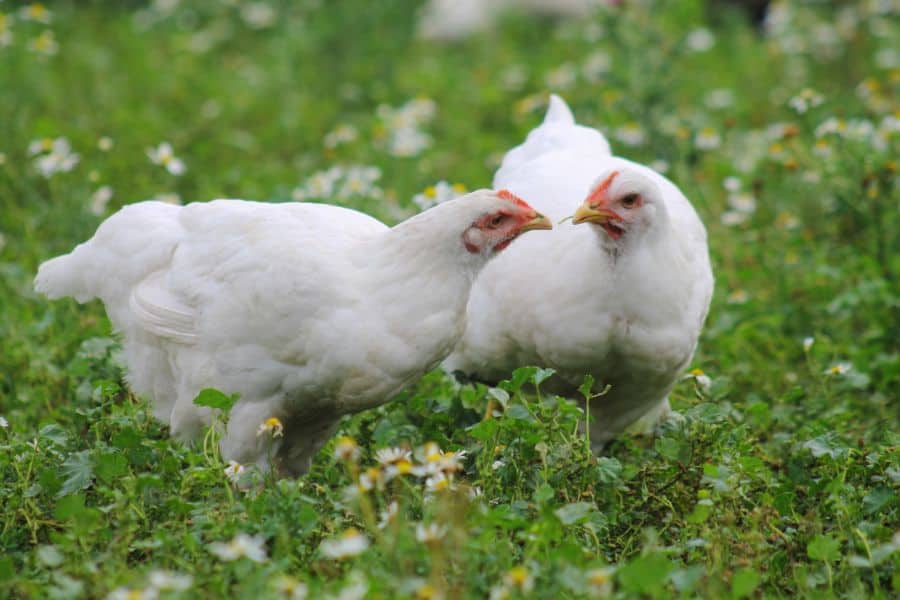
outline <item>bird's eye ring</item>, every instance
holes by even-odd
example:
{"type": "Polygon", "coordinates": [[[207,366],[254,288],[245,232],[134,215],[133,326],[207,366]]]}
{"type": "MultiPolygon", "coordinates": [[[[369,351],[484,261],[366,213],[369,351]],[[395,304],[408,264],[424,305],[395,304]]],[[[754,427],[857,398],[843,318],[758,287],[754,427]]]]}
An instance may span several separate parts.
{"type": "Polygon", "coordinates": [[[633,193],[625,196],[622,200],[622,206],[626,208],[633,208],[637,203],[639,197],[637,193],[633,193]]]}
{"type": "Polygon", "coordinates": [[[504,215],[495,215],[489,222],[489,227],[494,228],[499,227],[502,223],[504,219],[504,215]]]}

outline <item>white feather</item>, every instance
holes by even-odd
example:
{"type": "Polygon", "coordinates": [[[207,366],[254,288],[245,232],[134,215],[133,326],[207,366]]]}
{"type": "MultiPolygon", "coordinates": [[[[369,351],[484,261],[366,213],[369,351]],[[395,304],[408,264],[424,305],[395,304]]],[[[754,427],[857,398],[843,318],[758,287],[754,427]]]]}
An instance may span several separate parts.
{"type": "Polygon", "coordinates": [[[82,301],[101,298],[114,327],[123,337],[130,387],[153,400],[154,414],[182,438],[193,439],[210,420],[209,410],[192,404],[199,391],[210,386],[241,397],[231,412],[221,447],[224,458],[267,468],[272,449],[287,472],[303,472],[314,452],[326,441],[342,415],[383,403],[449,354],[462,331],[471,282],[493,253],[469,253],[461,236],[476,220],[512,204],[489,191],[478,191],[423,213],[391,229],[363,213],[328,205],[305,203],[267,204],[226,199],[177,207],[151,201],[128,206],[104,221],[93,238],[70,253],[42,264],[36,279],[36,289],[52,297],[71,295],[82,301]],[[258,426],[273,415],[284,423],[284,434],[270,450],[270,440],[257,436],[258,426]]]}
{"type": "Polygon", "coordinates": [[[667,395],[693,355],[712,295],[713,283],[704,227],[690,203],[672,182],[647,167],[609,154],[609,145],[599,132],[575,124],[561,99],[554,97],[546,120],[529,134],[524,144],[509,151],[494,178],[494,185],[519,195],[537,209],[557,221],[573,214],[601,175],[617,169],[623,175],[614,180],[610,192],[640,185],[663,198],[667,218],[658,219],[660,229],[620,255],[611,253],[603,232],[591,225],[562,223],[546,234],[523,239],[483,271],[471,292],[466,333],[444,365],[448,371],[459,370],[492,381],[507,377],[512,370],[525,364],[552,367],[560,374],[549,381],[561,393],[573,394],[588,372],[601,384],[612,384],[610,392],[591,403],[592,441],[604,443],[649,411],[668,412],[667,395]]]}

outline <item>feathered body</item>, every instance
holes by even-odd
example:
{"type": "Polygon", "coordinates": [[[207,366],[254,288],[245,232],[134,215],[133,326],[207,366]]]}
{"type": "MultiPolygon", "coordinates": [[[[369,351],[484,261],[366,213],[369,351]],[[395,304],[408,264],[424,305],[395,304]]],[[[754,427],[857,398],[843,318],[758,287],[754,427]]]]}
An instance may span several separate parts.
{"type": "Polygon", "coordinates": [[[464,327],[465,308],[472,281],[494,251],[466,252],[461,235],[478,218],[514,204],[484,190],[421,214],[393,228],[359,212],[329,205],[306,203],[267,204],[237,200],[222,200],[179,207],[157,202],[143,202],[125,207],[102,224],[94,237],[71,252],[41,265],[35,287],[52,298],[71,295],[81,302],[101,298],[115,329],[122,334],[131,388],[152,399],[155,417],[170,424],[173,435],[193,439],[210,420],[209,410],[192,404],[199,391],[210,386],[241,397],[231,412],[221,447],[225,458],[266,467],[270,440],[257,436],[258,426],[271,416],[283,421],[285,432],[276,449],[282,467],[293,473],[304,471],[311,456],[331,434],[341,416],[380,404],[435,366],[449,353],[464,327]]]}
{"type": "Polygon", "coordinates": [[[564,101],[554,95],[545,122],[530,133],[524,144],[508,152],[493,181],[516,193],[537,199],[536,208],[556,221],[572,215],[603,173],[617,173],[614,185],[659,196],[661,206],[647,231],[614,241],[599,227],[564,222],[545,235],[526,238],[484,270],[474,286],[469,302],[467,330],[444,366],[491,382],[507,377],[514,368],[525,365],[551,366],[559,374],[546,383],[558,392],[572,395],[588,373],[611,390],[591,403],[592,441],[601,445],[643,416],[654,419],[669,411],[667,396],[694,353],[712,294],[713,280],[703,225],[688,200],[669,180],[645,166],[611,155],[608,143],[598,131],[577,125],[564,101]]]}

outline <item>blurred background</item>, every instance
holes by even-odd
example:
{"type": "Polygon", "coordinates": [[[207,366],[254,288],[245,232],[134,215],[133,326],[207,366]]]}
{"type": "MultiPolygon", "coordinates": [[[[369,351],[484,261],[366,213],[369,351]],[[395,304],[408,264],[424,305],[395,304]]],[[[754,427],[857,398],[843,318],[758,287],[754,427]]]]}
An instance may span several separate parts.
{"type": "MultiPolygon", "coordinates": [[[[27,445],[49,420],[86,436],[67,438],[66,452],[103,452],[88,445],[127,421],[154,442],[162,476],[181,482],[141,493],[160,519],[193,511],[198,523],[240,525],[243,513],[202,517],[206,495],[234,507],[212,479],[221,469],[183,473],[171,445],[114,391],[97,401],[122,375],[108,354],[115,345],[100,306],[43,302],[30,287],[38,263],[88,238],[102,220],[124,204],[149,199],[178,203],[233,197],[275,202],[322,201],[358,208],[391,223],[464,191],[488,186],[501,157],[541,121],[551,91],[567,99],[579,121],[605,132],[616,154],[648,164],[674,181],[693,203],[708,227],[717,288],[692,374],[672,395],[675,408],[686,412],[694,437],[612,447],[609,469],[571,494],[594,494],[606,520],[588,532],[575,517],[560,530],[609,562],[648,559],[624,589],[661,597],[696,588],[701,595],[741,597],[763,584],[776,596],[815,595],[833,586],[848,593],[882,593],[891,580],[892,535],[897,529],[897,424],[900,420],[900,291],[900,211],[897,182],[900,4],[895,0],[819,1],[654,0],[426,2],[349,0],[91,1],[24,2],[0,0],[0,412],[11,425],[8,456],[31,456],[45,480],[37,489],[14,460],[0,457],[8,485],[0,497],[11,506],[0,573],[27,565],[49,578],[34,550],[49,539],[75,555],[91,544],[93,525],[65,540],[53,490],[69,475],[54,471],[68,457],[27,445]],[[682,577],[640,586],[670,556],[682,577]],[[184,509],[179,496],[152,507],[166,488],[204,492],[184,509]],[[644,527],[662,528],[660,554],[642,536],[644,527]],[[865,539],[884,554],[877,564],[865,539]],[[731,576],[751,569],[741,586],[731,576]],[[706,565],[702,581],[690,564],[706,565]]],[[[456,390],[432,377],[415,390],[409,406],[399,402],[356,418],[348,427],[363,440],[401,431],[414,445],[433,439],[470,448],[456,390]]],[[[532,546],[531,482],[490,471],[488,460],[479,481],[517,521],[490,521],[505,537],[499,559],[492,542],[473,547],[456,580],[483,569],[494,579],[471,582],[481,596],[523,553],[546,558],[558,540],[532,546]]],[[[340,496],[340,472],[319,467],[290,503],[277,494],[247,509],[259,516],[283,506],[282,521],[269,522],[274,546],[296,567],[306,565],[324,532],[294,528],[301,495],[340,496]]],[[[68,573],[112,590],[158,546],[176,563],[207,555],[179,538],[162,541],[146,524],[134,525],[148,546],[112,546],[114,558],[68,573]]],[[[533,445],[518,455],[509,441],[507,465],[537,461],[533,445]]],[[[224,590],[230,589],[214,566],[195,564],[224,590]]],[[[333,509],[331,504],[303,504],[305,518],[333,509]]],[[[123,495],[110,491],[87,498],[89,508],[123,495]]],[[[561,590],[552,567],[540,584],[561,590]]],[[[337,572],[319,564],[316,576],[328,581],[337,572]]],[[[385,574],[408,568],[385,561],[385,574]]],[[[45,598],[44,587],[18,587],[45,598]]],[[[587,564],[573,549],[565,560],[587,564]]]]}

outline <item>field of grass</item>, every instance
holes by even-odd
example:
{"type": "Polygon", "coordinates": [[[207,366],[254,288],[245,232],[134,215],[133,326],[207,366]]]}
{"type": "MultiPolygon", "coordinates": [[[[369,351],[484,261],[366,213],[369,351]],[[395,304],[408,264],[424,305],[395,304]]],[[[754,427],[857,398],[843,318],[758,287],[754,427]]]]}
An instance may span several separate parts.
{"type": "Polygon", "coordinates": [[[415,1],[54,2],[42,8],[8,0],[0,2],[0,585],[0,598],[288,597],[309,598],[894,597],[900,592],[900,216],[897,186],[900,60],[897,2],[775,3],[764,32],[737,13],[707,10],[704,2],[628,0],[580,21],[556,22],[509,15],[494,30],[448,46],[415,38],[415,1]],[[580,121],[605,131],[616,153],[662,169],[691,198],[707,225],[718,286],[695,363],[670,400],[683,417],[653,437],[625,435],[595,458],[577,426],[586,416],[568,399],[522,391],[553,374],[534,368],[520,370],[498,388],[460,386],[436,372],[386,406],[349,418],[303,478],[274,481],[247,470],[239,487],[211,442],[191,449],[175,442],[124,384],[118,345],[100,304],[49,303],[31,290],[36,265],[88,238],[102,219],[123,205],[153,197],[183,202],[232,197],[272,201],[317,198],[361,209],[393,223],[415,212],[441,180],[471,189],[488,185],[500,157],[540,121],[550,90],[566,97],[580,121]],[[447,479],[386,474],[375,451],[393,446],[414,450],[414,465],[439,457],[439,446],[447,479]],[[498,419],[480,420],[489,398],[506,408],[498,419]]]}

